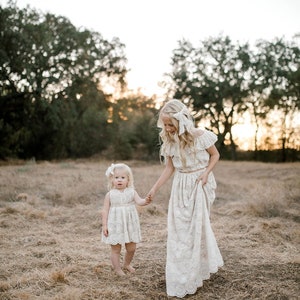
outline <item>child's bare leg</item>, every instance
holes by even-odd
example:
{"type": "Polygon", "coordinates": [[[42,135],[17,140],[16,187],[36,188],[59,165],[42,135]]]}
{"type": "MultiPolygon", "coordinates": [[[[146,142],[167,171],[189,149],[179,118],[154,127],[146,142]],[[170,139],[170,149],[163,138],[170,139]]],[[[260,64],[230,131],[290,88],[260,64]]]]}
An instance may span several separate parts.
{"type": "Polygon", "coordinates": [[[134,273],[135,271],[135,269],[130,265],[134,255],[136,248],[136,243],[126,243],[125,245],[126,249],[126,253],[125,255],[123,267],[127,269],[129,272],[134,273]]]}
{"type": "Polygon", "coordinates": [[[120,262],[121,244],[116,244],[118,245],[111,245],[111,260],[112,266],[115,272],[119,275],[125,275],[125,274],[121,268],[120,262]]]}

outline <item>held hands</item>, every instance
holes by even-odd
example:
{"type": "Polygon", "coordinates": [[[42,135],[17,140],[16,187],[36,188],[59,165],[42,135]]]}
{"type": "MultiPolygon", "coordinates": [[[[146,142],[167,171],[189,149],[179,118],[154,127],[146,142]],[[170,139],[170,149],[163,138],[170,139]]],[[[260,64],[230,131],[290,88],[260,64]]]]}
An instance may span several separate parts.
{"type": "Polygon", "coordinates": [[[153,188],[148,192],[147,197],[150,197],[151,201],[153,200],[155,193],[154,189],[153,188]]]}
{"type": "Polygon", "coordinates": [[[145,205],[147,205],[151,203],[152,199],[151,195],[149,194],[148,194],[145,199],[145,205]]]}

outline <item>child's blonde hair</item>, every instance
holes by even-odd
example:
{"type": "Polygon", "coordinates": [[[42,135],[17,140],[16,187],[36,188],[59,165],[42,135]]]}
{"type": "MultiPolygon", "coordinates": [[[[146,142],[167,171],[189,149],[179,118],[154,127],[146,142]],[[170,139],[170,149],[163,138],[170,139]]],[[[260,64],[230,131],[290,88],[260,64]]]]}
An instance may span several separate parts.
{"type": "Polygon", "coordinates": [[[194,127],[194,120],[190,112],[184,103],[176,99],[172,99],[167,102],[161,109],[159,115],[157,125],[161,130],[159,135],[162,141],[160,152],[161,156],[167,156],[167,150],[170,146],[170,144],[177,142],[179,143],[180,154],[184,163],[185,163],[186,159],[182,154],[182,150],[187,146],[193,148],[194,146],[194,138],[190,131],[186,127],[182,134],[178,134],[180,129],[179,121],[177,115],[180,113],[185,120],[185,125],[189,124],[190,126],[194,127]],[[162,118],[162,117],[166,117],[170,118],[172,123],[176,129],[176,134],[171,134],[165,130],[164,124],[162,118]]]}
{"type": "Polygon", "coordinates": [[[115,164],[111,164],[111,166],[107,169],[105,174],[108,180],[108,188],[109,190],[113,188],[114,187],[113,183],[113,179],[115,172],[115,170],[125,170],[127,173],[128,179],[128,183],[127,187],[132,187],[133,189],[134,185],[133,174],[131,168],[127,165],[123,163],[119,163],[115,164]]]}

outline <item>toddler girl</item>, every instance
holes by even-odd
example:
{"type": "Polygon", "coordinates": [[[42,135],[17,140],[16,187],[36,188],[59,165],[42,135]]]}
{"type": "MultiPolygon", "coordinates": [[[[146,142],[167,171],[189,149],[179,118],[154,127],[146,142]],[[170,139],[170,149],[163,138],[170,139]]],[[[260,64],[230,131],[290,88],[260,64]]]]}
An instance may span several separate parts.
{"type": "Polygon", "coordinates": [[[134,189],[132,172],[129,166],[122,163],[117,164],[113,164],[107,169],[106,174],[107,178],[108,178],[109,190],[105,197],[102,213],[102,241],[107,244],[111,244],[111,261],[114,271],[119,275],[125,275],[120,263],[120,256],[122,244],[125,244],[126,251],[123,264],[123,268],[132,273],[136,270],[130,265],[136,249],[136,243],[141,242],[141,235],[139,217],[135,204],[143,206],[148,204],[152,201],[149,195],[146,199],[142,199],[134,189]]]}

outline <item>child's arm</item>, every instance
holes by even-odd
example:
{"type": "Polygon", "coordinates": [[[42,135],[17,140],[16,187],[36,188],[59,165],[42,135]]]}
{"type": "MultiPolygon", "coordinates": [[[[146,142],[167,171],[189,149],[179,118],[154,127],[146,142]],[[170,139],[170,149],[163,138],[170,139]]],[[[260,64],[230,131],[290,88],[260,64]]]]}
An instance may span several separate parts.
{"type": "Polygon", "coordinates": [[[108,237],[108,229],[107,225],[108,215],[110,207],[110,203],[109,194],[108,192],[105,196],[104,201],[102,212],[102,229],[104,236],[108,237]]]}
{"type": "Polygon", "coordinates": [[[144,199],[140,197],[136,191],[134,191],[134,199],[137,204],[141,206],[143,206],[148,205],[151,201],[152,200],[150,195],[149,195],[145,198],[144,199]]]}

